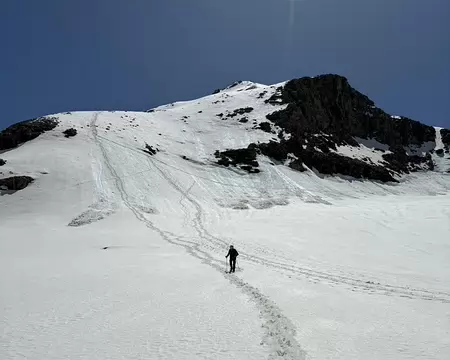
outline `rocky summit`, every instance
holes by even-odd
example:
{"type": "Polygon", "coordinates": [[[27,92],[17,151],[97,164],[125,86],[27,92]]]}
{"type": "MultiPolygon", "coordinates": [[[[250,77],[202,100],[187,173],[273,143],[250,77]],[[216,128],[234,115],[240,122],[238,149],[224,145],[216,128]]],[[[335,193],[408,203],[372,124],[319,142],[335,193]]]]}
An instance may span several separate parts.
{"type": "MultiPolygon", "coordinates": [[[[324,174],[338,174],[358,178],[364,178],[386,182],[390,181],[397,182],[395,176],[421,170],[433,170],[435,165],[431,156],[436,146],[436,137],[441,137],[445,149],[437,149],[449,153],[450,131],[445,129],[438,129],[402,116],[392,116],[376,106],[373,101],[350,86],[347,78],[337,75],[324,75],[313,78],[307,77],[292,80],[278,87],[276,92],[264,102],[273,105],[287,105],[284,109],[275,111],[265,116],[268,121],[282,129],[278,134],[279,140],[257,145],[253,144],[247,149],[234,150],[234,161],[223,160],[233,155],[231,150],[215,155],[220,158],[219,163],[226,166],[230,163],[243,163],[248,169],[247,156],[241,156],[255,150],[275,160],[284,161],[291,159],[288,164],[291,168],[305,172],[305,166],[324,174]],[[355,156],[362,146],[373,144],[372,152],[381,152],[382,160],[375,163],[371,156],[355,156]],[[338,150],[345,148],[353,152],[353,157],[338,150]],[[290,135],[288,139],[283,138],[285,133],[290,135]]],[[[270,132],[270,123],[260,123],[260,128],[270,132]]]]}

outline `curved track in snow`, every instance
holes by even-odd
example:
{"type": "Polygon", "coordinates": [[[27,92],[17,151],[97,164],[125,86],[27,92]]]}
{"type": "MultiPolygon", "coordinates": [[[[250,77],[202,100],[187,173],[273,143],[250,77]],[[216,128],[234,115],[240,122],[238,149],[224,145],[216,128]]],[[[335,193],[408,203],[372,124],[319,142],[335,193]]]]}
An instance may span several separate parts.
{"type": "MultiPolygon", "coordinates": [[[[296,330],[291,321],[283,315],[277,305],[264,295],[256,288],[234,275],[225,275],[230,282],[244,293],[255,303],[260,312],[262,320],[262,326],[265,331],[265,335],[262,344],[268,345],[270,350],[269,359],[283,358],[284,359],[299,360],[304,359],[306,355],[295,339],[296,330]]],[[[144,223],[147,227],[156,232],[165,240],[170,243],[185,248],[189,254],[197,258],[217,271],[223,274],[224,272],[223,266],[209,254],[205,251],[200,249],[200,244],[194,241],[188,241],[182,237],[159,228],[151,221],[130,201],[124,185],[121,179],[111,164],[106,150],[98,136],[95,125],[98,114],[97,112],[93,118],[91,124],[93,138],[100,150],[106,167],[114,179],[115,186],[124,204],[134,215],[138,220],[144,223]]],[[[168,181],[170,185],[182,194],[181,203],[185,197],[195,206],[196,212],[192,224],[196,230],[200,239],[207,241],[212,239],[211,235],[207,232],[201,222],[202,210],[199,204],[189,196],[189,188],[186,192],[158,166],[148,159],[149,163],[153,165],[158,172],[168,181]]],[[[226,243],[222,240],[215,238],[217,242],[226,243]]]]}
{"type": "MultiPolygon", "coordinates": [[[[418,299],[432,301],[437,301],[445,303],[450,303],[450,293],[441,292],[395,285],[376,283],[348,276],[319,271],[299,266],[290,260],[286,259],[281,262],[254,253],[250,254],[241,252],[241,256],[245,261],[272,268],[276,270],[296,276],[303,277],[313,280],[323,281],[338,285],[346,285],[352,287],[356,287],[363,291],[387,295],[391,295],[414,299],[418,299]]],[[[205,241],[207,247],[217,250],[225,250],[228,246],[228,242],[211,234],[202,223],[203,211],[201,205],[192,197],[177,184],[175,180],[154,163],[151,159],[148,159],[169,183],[186,199],[194,206],[196,210],[193,225],[201,239],[205,241]]]]}
{"type": "MultiPolygon", "coordinates": [[[[247,262],[268,267],[285,275],[328,283],[332,285],[344,286],[371,294],[379,294],[389,296],[396,296],[404,298],[450,303],[450,294],[446,292],[436,291],[414,287],[396,285],[371,281],[336,271],[332,273],[318,270],[299,265],[294,261],[278,256],[268,256],[261,252],[246,253],[240,250],[241,258],[247,262]]],[[[192,215],[191,224],[198,236],[198,241],[188,240],[182,236],[177,236],[178,241],[183,238],[185,242],[197,244],[195,251],[202,249],[215,253],[226,251],[229,245],[228,241],[213,235],[206,228],[203,221],[204,213],[201,204],[188,193],[197,183],[195,177],[191,186],[186,191],[168,171],[162,168],[166,165],[162,160],[152,158],[142,153],[141,156],[145,157],[149,167],[154,168],[167,183],[181,195],[180,204],[186,213],[189,208],[182,203],[186,200],[194,210],[192,215]]],[[[308,192],[302,188],[294,181],[290,179],[285,175],[276,170],[277,175],[291,189],[301,192],[302,198],[306,197],[315,201],[324,202],[322,198],[308,192]]],[[[96,141],[107,141],[132,151],[136,150],[96,134],[95,126],[92,126],[96,141]]],[[[106,151],[102,149],[103,157],[107,156],[106,151]]],[[[113,177],[120,180],[116,172],[113,177]]]]}

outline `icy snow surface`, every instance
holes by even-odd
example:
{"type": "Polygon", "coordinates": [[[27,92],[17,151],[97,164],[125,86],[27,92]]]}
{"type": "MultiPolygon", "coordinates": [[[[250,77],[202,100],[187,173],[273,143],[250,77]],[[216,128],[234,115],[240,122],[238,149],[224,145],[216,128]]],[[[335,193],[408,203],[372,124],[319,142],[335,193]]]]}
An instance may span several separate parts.
{"type": "Polygon", "coordinates": [[[439,172],[446,173],[450,172],[450,157],[449,153],[445,153],[443,150],[445,149],[443,144],[441,132],[440,132],[442,128],[438,127],[435,128],[436,134],[436,138],[434,150],[436,151],[432,154],[432,158],[435,165],[435,170],[439,172]],[[440,150],[439,154],[438,152],[437,154],[436,150],[440,150]]]}
{"type": "MultiPolygon", "coordinates": [[[[276,89],[247,82],[202,99],[159,107],[148,113],[128,112],[82,112],[57,115],[62,123],[55,129],[1,156],[9,161],[0,171],[32,176],[37,180],[23,191],[0,197],[0,359],[330,359],[450,359],[450,182],[447,174],[427,172],[408,175],[395,185],[318,176],[311,172],[299,173],[260,157],[260,175],[216,166],[213,151],[247,146],[250,142],[269,141],[274,135],[251,128],[277,108],[263,103],[276,89]],[[224,255],[231,243],[240,251],[237,273],[227,275],[224,255]],[[215,114],[251,105],[248,123],[239,123],[239,116],[223,120],[215,114]],[[79,134],[67,140],[60,132],[73,125],[79,134]],[[144,153],[146,143],[159,150],[154,156],[144,153]]],[[[362,145],[364,156],[372,156],[373,143],[362,145]]]]}

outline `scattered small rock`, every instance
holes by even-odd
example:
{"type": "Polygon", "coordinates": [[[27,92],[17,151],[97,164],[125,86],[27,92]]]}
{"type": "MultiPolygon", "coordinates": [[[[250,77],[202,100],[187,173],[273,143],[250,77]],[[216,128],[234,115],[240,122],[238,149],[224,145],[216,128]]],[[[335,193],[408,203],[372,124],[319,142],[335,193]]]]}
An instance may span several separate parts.
{"type": "Polygon", "coordinates": [[[265,91],[261,92],[258,96],[258,98],[262,98],[266,95],[267,91],[265,91]]]}
{"type": "Polygon", "coordinates": [[[232,113],[228,115],[230,117],[234,117],[238,115],[244,115],[244,114],[252,112],[254,109],[251,107],[247,107],[243,108],[235,109],[232,113]]]}
{"type": "Polygon", "coordinates": [[[155,155],[158,151],[159,153],[159,149],[155,148],[154,148],[148,144],[146,142],[145,147],[147,149],[143,149],[144,152],[150,155],[155,155]]]}
{"type": "Polygon", "coordinates": [[[17,191],[21,190],[25,188],[31,183],[35,180],[34,179],[28,176],[15,176],[13,177],[6,178],[4,179],[0,179],[0,187],[10,191],[17,191]]]}
{"type": "Polygon", "coordinates": [[[77,135],[77,130],[74,128],[70,128],[63,131],[63,135],[64,134],[66,138],[72,137],[77,135]]]}
{"type": "Polygon", "coordinates": [[[260,170],[256,168],[254,168],[250,165],[241,165],[240,167],[241,169],[246,171],[250,173],[260,173],[260,170]]]}

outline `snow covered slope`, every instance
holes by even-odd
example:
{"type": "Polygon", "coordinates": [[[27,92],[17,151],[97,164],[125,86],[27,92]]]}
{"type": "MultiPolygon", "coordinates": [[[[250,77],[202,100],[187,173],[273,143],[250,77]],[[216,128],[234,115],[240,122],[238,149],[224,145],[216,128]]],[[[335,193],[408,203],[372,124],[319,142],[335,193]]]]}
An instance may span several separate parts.
{"type": "MultiPolygon", "coordinates": [[[[446,150],[446,146],[443,142],[441,132],[442,128],[436,126],[436,138],[434,150],[432,155],[433,161],[435,164],[435,170],[440,172],[445,173],[450,171],[450,156],[446,150]]],[[[448,150],[448,145],[447,148],[448,150]]]]}
{"type": "MultiPolygon", "coordinates": [[[[0,154],[7,163],[0,167],[0,179],[25,175],[35,180],[19,192],[3,189],[0,199],[0,328],[0,358],[5,359],[346,359],[448,359],[450,355],[450,262],[449,182],[445,150],[441,164],[433,156],[437,170],[396,175],[397,183],[324,175],[312,168],[302,172],[287,166],[295,160],[296,154],[281,162],[258,152],[256,166],[240,163],[226,167],[219,165],[217,155],[229,149],[246,149],[250,144],[281,143],[294,135],[267,120],[266,116],[289,105],[265,101],[278,94],[283,83],[272,86],[243,82],[201,99],[162,106],[147,112],[78,112],[53,115],[59,125],[22,145],[0,154]],[[227,275],[224,255],[231,243],[240,251],[237,273],[227,275]],[[61,132],[73,127],[78,135],[67,138],[61,132]]],[[[358,138],[359,146],[340,144],[334,152],[369,163],[384,164],[382,155],[391,153],[390,148],[375,140],[358,138]]],[[[433,148],[444,148],[437,130],[433,148]]],[[[408,146],[408,152],[421,152],[408,146]]]]}

